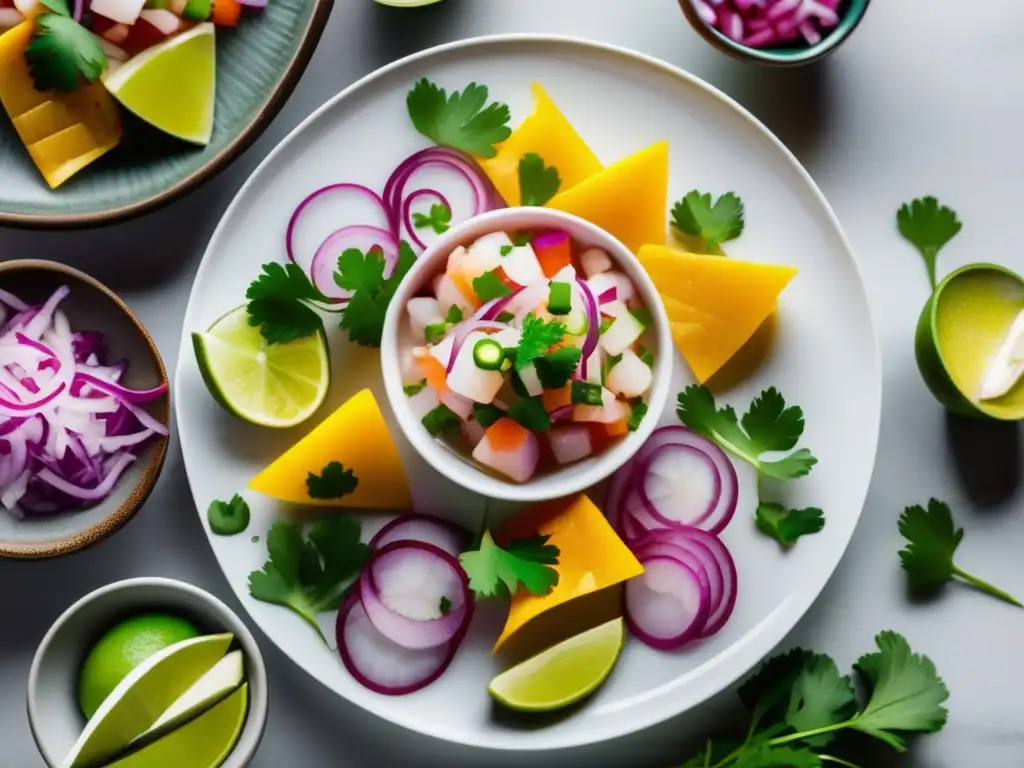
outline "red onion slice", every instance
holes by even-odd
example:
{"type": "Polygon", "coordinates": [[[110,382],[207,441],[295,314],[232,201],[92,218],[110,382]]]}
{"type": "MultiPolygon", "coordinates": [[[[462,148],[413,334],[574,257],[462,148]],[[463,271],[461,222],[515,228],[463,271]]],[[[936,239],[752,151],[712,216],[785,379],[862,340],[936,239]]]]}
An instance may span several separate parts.
{"type": "Polygon", "coordinates": [[[347,300],[352,293],[335,283],[334,275],[338,267],[338,260],[345,250],[355,249],[365,254],[374,248],[379,248],[385,261],[384,276],[388,278],[393,272],[398,261],[399,245],[397,240],[389,231],[376,227],[361,225],[344,227],[334,232],[322,243],[314,256],[309,270],[312,282],[325,295],[334,299],[347,300]]]}
{"type": "Polygon", "coordinates": [[[597,346],[599,338],[600,318],[597,302],[591,290],[582,278],[577,277],[576,286],[583,300],[588,325],[587,332],[581,351],[581,361],[578,369],[582,378],[587,379],[587,362],[597,346]]]}
{"type": "Polygon", "coordinates": [[[455,558],[437,547],[423,542],[398,541],[384,546],[364,569],[359,584],[361,601],[368,616],[378,630],[399,645],[414,649],[432,648],[448,642],[458,633],[468,619],[472,604],[467,577],[455,558]],[[440,613],[441,598],[448,598],[450,610],[445,616],[440,613]]]}
{"type": "Polygon", "coordinates": [[[327,238],[344,225],[368,225],[390,231],[389,218],[382,199],[372,190],[362,185],[346,183],[324,186],[308,195],[293,212],[288,224],[285,237],[287,257],[309,274],[316,253],[327,238]]]}
{"type": "MultiPolygon", "coordinates": [[[[415,191],[407,196],[402,206],[402,219],[405,230],[415,245],[421,249],[427,249],[427,244],[418,234],[413,222],[413,215],[412,206],[419,198],[427,198],[433,200],[435,204],[440,203],[452,212],[452,206],[447,197],[437,190],[424,188],[415,191]]],[[[434,232],[433,228],[429,230],[430,232],[434,232]]]]}
{"type": "Polygon", "coordinates": [[[413,650],[399,645],[380,632],[370,620],[357,595],[352,592],[344,602],[337,618],[336,635],[339,653],[346,668],[361,685],[382,695],[405,695],[421,689],[438,679],[449,666],[458,648],[461,637],[454,638],[447,643],[432,648],[413,650]]]}
{"type": "Polygon", "coordinates": [[[718,505],[722,489],[722,481],[717,467],[708,455],[694,446],[673,444],[663,446],[649,456],[640,469],[637,490],[644,505],[653,517],[667,526],[684,524],[698,526],[710,517],[718,505]]]}
{"type": "Polygon", "coordinates": [[[697,638],[707,622],[709,607],[709,592],[706,579],[702,582],[698,573],[677,559],[662,555],[652,555],[640,560],[645,569],[643,574],[628,581],[625,588],[625,618],[630,631],[648,645],[660,650],[675,650],[697,638]]]}
{"type": "Polygon", "coordinates": [[[501,314],[512,301],[516,300],[524,289],[520,288],[514,291],[508,296],[495,299],[481,306],[471,318],[474,319],[493,321],[501,314]]]}
{"type": "Polygon", "coordinates": [[[449,521],[432,515],[417,513],[409,513],[393,519],[377,532],[370,542],[370,547],[376,551],[393,542],[400,541],[418,541],[436,546],[453,557],[458,557],[470,542],[471,536],[468,531],[449,521]]]}

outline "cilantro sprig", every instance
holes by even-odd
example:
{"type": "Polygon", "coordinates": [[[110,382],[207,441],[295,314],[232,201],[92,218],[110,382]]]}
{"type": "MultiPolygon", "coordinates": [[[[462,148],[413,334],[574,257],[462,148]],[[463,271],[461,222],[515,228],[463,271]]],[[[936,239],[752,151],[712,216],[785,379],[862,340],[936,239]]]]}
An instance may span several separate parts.
{"type": "Polygon", "coordinates": [[[790,480],[807,475],[818,461],[808,448],[792,451],[804,431],[803,410],[797,406],[787,406],[784,397],[773,387],[765,390],[753,400],[747,411],[740,420],[731,405],[717,409],[713,395],[706,386],[691,385],[678,395],[677,414],[683,424],[714,441],[738,457],[752,464],[760,474],[778,480],[790,480]],[[781,459],[766,461],[760,457],[768,452],[793,452],[781,459]]]}
{"type": "Polygon", "coordinates": [[[449,207],[443,203],[436,203],[431,205],[428,215],[421,212],[415,212],[412,214],[413,226],[418,229],[430,228],[437,234],[442,234],[450,228],[452,213],[449,207]]]}
{"type": "Polygon", "coordinates": [[[536,358],[534,362],[540,383],[544,389],[556,389],[566,386],[579,364],[582,356],[582,350],[577,347],[566,347],[536,358]]]}
{"type": "Polygon", "coordinates": [[[382,252],[372,249],[365,254],[357,249],[346,250],[339,258],[337,270],[334,275],[335,282],[341,287],[352,292],[341,322],[342,329],[346,330],[351,341],[362,346],[380,347],[387,308],[398,287],[416,260],[416,256],[407,242],[401,241],[399,249],[398,261],[390,277],[384,278],[385,262],[382,252]]]}
{"type": "Polygon", "coordinates": [[[545,321],[537,317],[532,312],[527,314],[522,323],[521,335],[516,354],[514,366],[517,371],[522,370],[537,359],[547,354],[550,348],[561,341],[567,332],[567,326],[563,323],[555,320],[545,321]]]}
{"type": "Polygon", "coordinates": [[[246,294],[249,324],[260,329],[261,334],[269,344],[285,343],[323,331],[323,323],[316,310],[329,311],[330,299],[321,292],[297,264],[266,263],[262,267],[262,274],[250,284],[246,294]]]}
{"type": "Polygon", "coordinates": [[[796,649],[765,662],[737,691],[751,718],[745,739],[717,742],[709,740],[703,750],[683,764],[683,768],[820,768],[827,764],[861,768],[854,763],[824,752],[839,732],[857,731],[880,740],[899,752],[906,751],[906,734],[937,732],[944,727],[948,714],[943,704],[948,698],[948,691],[930,659],[913,652],[903,636],[887,630],[874,638],[878,651],[862,655],[854,666],[865,691],[860,705],[852,677],[841,674],[835,662],[827,655],[796,649]]]}
{"type": "Polygon", "coordinates": [[[358,485],[358,479],[351,469],[346,470],[340,462],[332,461],[327,464],[319,474],[309,472],[306,480],[307,492],[311,498],[324,500],[339,499],[354,492],[358,485]]]}
{"type": "Polygon", "coordinates": [[[824,528],[825,522],[822,510],[814,507],[799,509],[790,509],[779,503],[761,501],[755,511],[755,523],[761,532],[773,538],[785,547],[793,545],[802,536],[820,532],[824,528]]]}
{"type": "Polygon", "coordinates": [[[96,82],[109,66],[108,57],[96,38],[83,26],[73,19],[66,0],[42,0],[42,4],[52,12],[37,17],[32,38],[24,52],[25,59],[35,86],[38,91],[72,92],[84,81],[89,83],[96,82]]]}
{"type": "Polygon", "coordinates": [[[544,595],[559,583],[559,573],[553,566],[557,565],[560,552],[558,547],[547,543],[551,536],[539,536],[511,540],[503,549],[495,542],[489,530],[482,532],[477,548],[461,553],[459,560],[469,580],[469,585],[478,598],[514,596],[521,586],[533,595],[544,595]]]}
{"type": "Polygon", "coordinates": [[[909,543],[899,554],[903,568],[907,573],[911,589],[921,593],[934,593],[947,583],[955,579],[961,580],[988,594],[1018,607],[1024,607],[1018,600],[1002,590],[976,577],[957,566],[954,561],[954,555],[963,538],[963,529],[956,529],[950,508],[945,502],[933,498],[929,502],[927,508],[917,505],[907,507],[901,515],[898,525],[901,534],[909,543]]]}
{"type": "Polygon", "coordinates": [[[546,166],[542,157],[535,153],[527,153],[520,158],[518,166],[518,173],[520,188],[520,205],[525,206],[542,206],[555,196],[559,189],[561,181],[557,168],[546,166]]]}
{"type": "Polygon", "coordinates": [[[722,195],[713,204],[710,193],[702,193],[698,190],[693,190],[674,204],[672,211],[672,225],[683,233],[705,239],[705,249],[710,252],[722,243],[739,237],[744,227],[744,207],[741,199],[731,191],[722,195]]]}
{"type": "Polygon", "coordinates": [[[915,246],[924,261],[931,287],[934,291],[936,285],[936,265],[939,252],[948,242],[960,232],[962,225],[954,211],[943,205],[933,196],[926,196],[902,205],[897,212],[896,217],[898,230],[905,239],[915,246]]]}
{"type": "Polygon", "coordinates": [[[511,130],[508,126],[511,116],[507,104],[495,102],[487,105],[488,87],[471,82],[462,92],[455,91],[449,96],[446,90],[425,78],[417,82],[407,96],[407,109],[414,127],[422,134],[439,145],[454,148],[482,158],[495,157],[496,151],[493,145],[503,141],[509,137],[511,130]]]}
{"type": "Polygon", "coordinates": [[[269,558],[261,570],[250,573],[248,586],[251,596],[255,599],[289,608],[305,620],[326,641],[316,619],[318,613],[336,609],[349,588],[354,584],[370,555],[369,547],[360,541],[360,524],[351,518],[338,516],[324,519],[313,524],[306,539],[296,525],[286,520],[279,520],[271,528],[266,538],[269,558]]]}

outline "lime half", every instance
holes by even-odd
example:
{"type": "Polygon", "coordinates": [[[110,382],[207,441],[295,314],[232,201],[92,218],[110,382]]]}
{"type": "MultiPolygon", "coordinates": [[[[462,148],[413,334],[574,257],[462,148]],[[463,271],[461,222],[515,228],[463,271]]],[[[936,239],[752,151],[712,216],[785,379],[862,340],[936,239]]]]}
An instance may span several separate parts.
{"type": "Polygon", "coordinates": [[[193,333],[192,338],[198,366],[209,391],[220,404],[231,413],[246,421],[263,426],[283,428],[293,426],[310,417],[325,400],[330,384],[330,371],[327,343],[323,332],[287,343],[268,344],[258,329],[249,324],[246,309],[243,305],[222,317],[205,333],[193,333]]]}
{"type": "Polygon", "coordinates": [[[568,639],[519,664],[494,678],[487,690],[496,701],[510,708],[523,711],[550,711],[575,703],[594,692],[606,679],[615,665],[624,643],[624,623],[620,617],[568,639]]]}
{"type": "Polygon", "coordinates": [[[188,142],[206,146],[212,137],[215,97],[215,29],[212,23],[203,23],[140,54],[103,77],[103,82],[109,92],[126,108],[161,131],[188,142]]]}

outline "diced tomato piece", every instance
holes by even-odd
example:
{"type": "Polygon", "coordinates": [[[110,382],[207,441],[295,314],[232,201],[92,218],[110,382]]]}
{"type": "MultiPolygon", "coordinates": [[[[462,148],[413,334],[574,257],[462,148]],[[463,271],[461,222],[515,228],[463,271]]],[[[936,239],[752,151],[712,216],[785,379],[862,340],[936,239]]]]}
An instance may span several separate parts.
{"type": "Polygon", "coordinates": [[[606,435],[611,438],[627,434],[629,430],[628,425],[628,419],[621,419],[615,422],[603,425],[606,435]]]}
{"type": "Polygon", "coordinates": [[[485,435],[489,442],[492,449],[498,451],[515,450],[528,438],[529,430],[510,418],[504,417],[499,419],[485,431],[485,435]]]}
{"type": "Polygon", "coordinates": [[[215,25],[220,26],[234,27],[238,25],[242,11],[242,4],[236,0],[213,0],[212,14],[211,19],[215,25]]]}
{"type": "Polygon", "coordinates": [[[590,431],[592,448],[592,455],[597,454],[605,450],[614,439],[609,436],[606,428],[608,425],[597,422],[582,422],[587,425],[590,431]]]}
{"type": "Polygon", "coordinates": [[[440,399],[448,392],[446,367],[432,355],[428,354],[421,357],[417,358],[417,362],[429,386],[434,389],[440,399]]]}
{"type": "Polygon", "coordinates": [[[522,286],[510,278],[505,272],[503,268],[499,266],[494,270],[495,276],[503,282],[509,289],[513,291],[519,290],[522,286]]]}
{"type": "Polygon", "coordinates": [[[545,408],[549,413],[554,410],[571,404],[571,386],[566,386],[559,389],[549,390],[545,390],[540,397],[545,408]]]}
{"type": "Polygon", "coordinates": [[[549,279],[553,277],[562,269],[571,264],[571,244],[568,238],[552,245],[533,248],[544,274],[549,279]]]}

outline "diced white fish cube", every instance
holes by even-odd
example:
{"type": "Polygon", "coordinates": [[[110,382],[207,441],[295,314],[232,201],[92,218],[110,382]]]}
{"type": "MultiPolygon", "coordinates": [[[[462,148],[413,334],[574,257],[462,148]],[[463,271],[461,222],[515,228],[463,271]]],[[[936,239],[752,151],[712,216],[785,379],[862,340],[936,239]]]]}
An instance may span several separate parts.
{"type": "Polygon", "coordinates": [[[623,401],[617,400],[609,393],[610,399],[603,394],[603,404],[599,406],[579,405],[574,406],[573,415],[573,421],[580,422],[614,423],[629,416],[629,408],[623,401]]]}
{"type": "Polygon", "coordinates": [[[504,383],[504,377],[500,371],[489,371],[478,368],[474,360],[473,349],[477,342],[488,338],[488,335],[475,330],[468,335],[457,356],[452,371],[448,374],[447,384],[453,392],[475,402],[488,404],[492,402],[504,383]]]}
{"type": "Polygon", "coordinates": [[[497,342],[505,349],[513,348],[517,347],[521,338],[521,329],[511,326],[491,335],[491,338],[497,342]]]}
{"type": "Polygon", "coordinates": [[[413,337],[417,342],[424,339],[426,326],[444,322],[444,316],[441,310],[439,302],[434,298],[428,297],[416,297],[408,300],[407,307],[410,318],[413,337]]]}
{"type": "Polygon", "coordinates": [[[619,271],[607,271],[596,275],[588,279],[588,286],[598,301],[600,301],[600,296],[610,289],[616,289],[616,301],[626,303],[633,301],[637,297],[635,286],[628,276],[619,271]]]}
{"type": "Polygon", "coordinates": [[[575,270],[571,264],[564,267],[560,270],[551,278],[551,282],[561,282],[568,283],[571,287],[575,284],[577,276],[575,270]]]}
{"type": "Polygon", "coordinates": [[[500,265],[509,279],[522,286],[528,286],[547,280],[531,245],[526,244],[522,246],[515,246],[506,256],[502,257],[500,265]]]}
{"type": "Polygon", "coordinates": [[[471,314],[475,309],[472,303],[468,300],[451,279],[448,274],[442,274],[435,279],[433,286],[434,292],[440,307],[448,308],[453,305],[458,306],[461,311],[466,315],[471,314]]]}
{"type": "Polygon", "coordinates": [[[466,248],[462,246],[458,246],[450,253],[447,261],[446,270],[448,273],[462,271],[463,263],[467,253],[466,248]]]}
{"type": "Polygon", "coordinates": [[[612,266],[612,261],[607,252],[598,247],[590,247],[583,251],[579,257],[581,266],[585,275],[588,279],[593,277],[598,274],[609,271],[612,266]]]}
{"type": "Polygon", "coordinates": [[[471,456],[477,461],[506,476],[517,482],[525,482],[533,476],[539,461],[539,439],[532,433],[528,433],[522,444],[515,449],[497,451],[491,448],[489,439],[485,436],[477,445],[471,456]]]}
{"type": "Polygon", "coordinates": [[[612,323],[599,338],[599,344],[609,355],[613,356],[621,354],[639,339],[646,328],[628,311],[617,315],[612,323]]]}
{"type": "Polygon", "coordinates": [[[535,365],[533,361],[521,369],[517,369],[520,378],[527,392],[531,396],[538,396],[543,394],[543,387],[538,376],[535,365]]]}
{"type": "Polygon", "coordinates": [[[585,381],[592,384],[603,384],[602,378],[603,354],[600,343],[588,358],[587,361],[585,381]]]}
{"type": "Polygon", "coordinates": [[[454,334],[448,334],[442,341],[436,344],[428,346],[429,354],[436,358],[446,369],[451,359],[451,354],[454,344],[454,334]]]}
{"type": "Polygon", "coordinates": [[[473,401],[453,391],[449,388],[440,399],[441,403],[445,405],[463,421],[469,419],[472,413],[473,401]]]}
{"type": "Polygon", "coordinates": [[[477,240],[471,245],[462,261],[460,271],[471,279],[493,270],[502,265],[504,257],[500,256],[502,246],[513,246],[506,233],[500,231],[485,235],[477,240]]]}
{"type": "Polygon", "coordinates": [[[547,431],[546,435],[554,455],[559,464],[564,465],[572,463],[586,457],[593,452],[593,448],[590,430],[584,425],[569,425],[567,426],[556,426],[547,431]]]}
{"type": "Polygon", "coordinates": [[[651,385],[653,379],[651,368],[636,355],[632,349],[628,348],[623,351],[621,360],[610,369],[607,377],[606,386],[612,392],[627,398],[638,397],[648,390],[651,385]]]}

